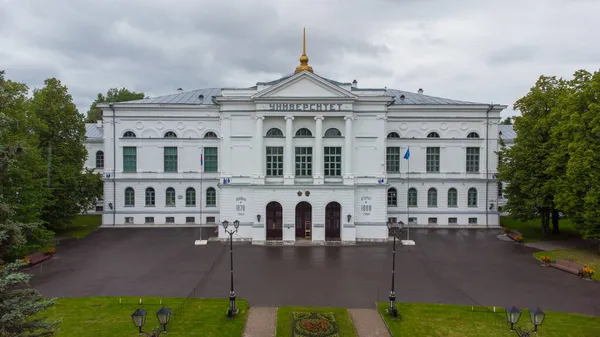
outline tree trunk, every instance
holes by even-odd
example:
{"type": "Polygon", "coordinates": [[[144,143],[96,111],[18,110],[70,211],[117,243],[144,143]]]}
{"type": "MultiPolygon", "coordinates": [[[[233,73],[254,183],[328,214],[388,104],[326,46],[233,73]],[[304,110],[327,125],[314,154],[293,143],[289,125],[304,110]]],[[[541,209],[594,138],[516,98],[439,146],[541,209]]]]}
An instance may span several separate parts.
{"type": "Polygon", "coordinates": [[[552,211],[552,226],[553,226],[552,230],[552,234],[560,234],[559,225],[559,214],[558,210],[554,209],[552,211]]]}
{"type": "Polygon", "coordinates": [[[541,218],[542,236],[546,237],[548,235],[549,231],[549,213],[546,211],[542,211],[541,218]]]}

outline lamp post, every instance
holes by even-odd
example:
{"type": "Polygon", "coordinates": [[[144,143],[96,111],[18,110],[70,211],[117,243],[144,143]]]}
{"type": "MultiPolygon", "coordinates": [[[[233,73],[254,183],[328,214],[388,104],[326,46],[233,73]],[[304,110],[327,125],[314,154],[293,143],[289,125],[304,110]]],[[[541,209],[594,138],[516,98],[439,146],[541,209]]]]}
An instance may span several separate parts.
{"type": "Polygon", "coordinates": [[[165,335],[167,332],[166,327],[169,322],[170,317],[171,313],[171,308],[163,307],[157,311],[156,315],[160,325],[163,327],[163,330],[161,331],[155,328],[150,333],[142,331],[142,328],[145,323],[146,317],[146,310],[140,308],[135,311],[131,316],[134,324],[139,330],[139,336],[144,335],[148,337],[157,337],[164,333],[165,335]]]}
{"type": "Polygon", "coordinates": [[[389,233],[393,235],[393,253],[392,272],[391,285],[391,289],[389,297],[389,307],[387,311],[393,318],[398,316],[397,308],[396,310],[395,303],[396,298],[395,291],[395,264],[396,242],[396,237],[400,230],[398,224],[394,222],[388,221],[387,225],[389,233]]]}
{"type": "Polygon", "coordinates": [[[506,309],[507,322],[510,324],[510,332],[515,331],[519,337],[526,337],[530,336],[532,332],[536,335],[538,326],[541,326],[545,317],[545,313],[540,309],[536,307],[529,310],[531,322],[534,326],[533,330],[526,330],[521,327],[517,327],[515,330],[514,327],[518,322],[521,315],[521,310],[520,310],[514,306],[506,309]]]}
{"type": "Polygon", "coordinates": [[[232,238],[233,234],[237,232],[239,225],[239,221],[235,220],[233,224],[234,228],[232,229],[228,229],[229,222],[226,220],[221,223],[225,231],[230,237],[230,294],[229,298],[230,306],[227,312],[227,317],[232,318],[236,316],[239,311],[235,306],[236,295],[234,291],[233,274],[233,253],[232,238]]]}

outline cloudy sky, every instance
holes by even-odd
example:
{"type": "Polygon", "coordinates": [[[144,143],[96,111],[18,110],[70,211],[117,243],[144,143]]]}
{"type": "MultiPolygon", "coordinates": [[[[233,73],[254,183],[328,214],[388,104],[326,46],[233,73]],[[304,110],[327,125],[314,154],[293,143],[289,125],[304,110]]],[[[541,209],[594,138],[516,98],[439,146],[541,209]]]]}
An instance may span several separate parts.
{"type": "Polygon", "coordinates": [[[541,74],[568,77],[577,69],[598,70],[600,66],[600,45],[598,41],[600,0],[508,0],[498,1],[466,0],[237,0],[0,0],[0,69],[5,69],[9,78],[38,88],[46,77],[57,77],[68,86],[81,113],[86,111],[98,92],[105,92],[112,87],[124,87],[153,96],[173,93],[180,87],[189,90],[208,87],[252,86],[257,82],[275,79],[294,70],[301,52],[302,27],[307,27],[307,54],[316,73],[340,81],[358,80],[360,87],[385,87],[414,91],[423,88],[426,94],[463,100],[510,105],[502,116],[516,114],[510,108],[516,99],[524,95],[541,74]]]}

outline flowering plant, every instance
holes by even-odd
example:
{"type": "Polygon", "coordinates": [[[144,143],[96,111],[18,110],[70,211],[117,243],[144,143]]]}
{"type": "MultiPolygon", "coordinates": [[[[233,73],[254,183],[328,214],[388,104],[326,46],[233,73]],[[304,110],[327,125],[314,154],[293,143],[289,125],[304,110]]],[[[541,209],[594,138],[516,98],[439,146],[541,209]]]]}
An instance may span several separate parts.
{"type": "Polygon", "coordinates": [[[583,268],[581,273],[584,278],[592,278],[595,272],[592,268],[586,266],[586,267],[583,268]]]}
{"type": "Polygon", "coordinates": [[[520,243],[523,242],[523,237],[521,235],[517,235],[513,237],[513,240],[520,243]]]}
{"type": "Polygon", "coordinates": [[[544,263],[547,264],[549,264],[551,262],[551,258],[548,256],[541,256],[540,260],[544,263]]]}
{"type": "Polygon", "coordinates": [[[507,234],[511,232],[511,229],[506,227],[504,227],[503,230],[504,233],[507,234]]]}
{"type": "Polygon", "coordinates": [[[24,266],[29,266],[31,262],[31,259],[29,258],[23,258],[19,260],[21,262],[27,264],[24,266]]]}
{"type": "Polygon", "coordinates": [[[47,249],[44,253],[44,255],[51,255],[55,254],[55,248],[51,248],[47,249]]]}

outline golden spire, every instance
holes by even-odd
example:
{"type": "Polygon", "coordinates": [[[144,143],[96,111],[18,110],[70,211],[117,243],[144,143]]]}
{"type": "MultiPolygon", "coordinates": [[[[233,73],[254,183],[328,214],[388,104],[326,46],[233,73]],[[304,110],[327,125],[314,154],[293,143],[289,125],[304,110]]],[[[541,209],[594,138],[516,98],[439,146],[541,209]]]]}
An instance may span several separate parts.
{"type": "Polygon", "coordinates": [[[295,73],[305,70],[312,72],[314,72],[313,71],[312,67],[308,65],[309,58],[306,54],[306,34],[305,29],[304,27],[303,36],[303,53],[301,57],[300,58],[300,65],[296,67],[295,73]]]}

